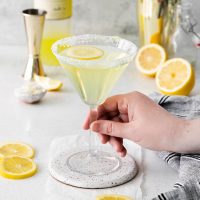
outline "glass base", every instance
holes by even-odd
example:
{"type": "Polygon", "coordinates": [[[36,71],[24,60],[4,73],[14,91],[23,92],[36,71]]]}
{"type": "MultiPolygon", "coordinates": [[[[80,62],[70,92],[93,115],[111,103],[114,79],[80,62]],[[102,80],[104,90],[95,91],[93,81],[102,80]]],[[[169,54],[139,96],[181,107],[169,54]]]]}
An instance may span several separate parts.
{"type": "Polygon", "coordinates": [[[67,166],[73,171],[77,172],[81,174],[90,175],[102,175],[109,174],[115,171],[120,167],[121,167],[121,162],[119,158],[110,153],[102,151],[93,150],[91,151],[84,151],[73,154],[67,159],[67,166]]]}

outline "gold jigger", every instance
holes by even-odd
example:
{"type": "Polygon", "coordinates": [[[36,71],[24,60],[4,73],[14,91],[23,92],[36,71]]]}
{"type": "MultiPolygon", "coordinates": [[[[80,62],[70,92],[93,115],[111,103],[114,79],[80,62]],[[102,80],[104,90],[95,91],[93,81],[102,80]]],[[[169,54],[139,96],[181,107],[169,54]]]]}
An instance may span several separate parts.
{"type": "Polygon", "coordinates": [[[41,42],[43,31],[45,19],[45,16],[47,12],[43,10],[33,9],[27,9],[22,11],[24,18],[24,20],[28,44],[29,57],[27,65],[23,76],[25,80],[32,80],[35,73],[41,76],[44,76],[44,72],[40,58],[40,50],[41,42]]]}

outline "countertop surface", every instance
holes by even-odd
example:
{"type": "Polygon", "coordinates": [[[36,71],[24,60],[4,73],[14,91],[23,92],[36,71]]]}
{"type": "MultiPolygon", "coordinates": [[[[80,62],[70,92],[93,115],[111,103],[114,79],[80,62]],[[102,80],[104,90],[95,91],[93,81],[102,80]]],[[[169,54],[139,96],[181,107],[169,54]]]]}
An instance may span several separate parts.
{"type": "MultiPolygon", "coordinates": [[[[14,89],[19,87],[22,83],[22,79],[21,75],[26,65],[27,57],[26,46],[0,46],[0,85],[1,89],[0,108],[0,142],[13,141],[21,141],[29,143],[36,149],[36,155],[35,159],[38,165],[39,169],[37,174],[30,178],[16,181],[5,179],[0,177],[0,199],[9,200],[31,200],[46,199],[45,194],[48,190],[48,182],[51,178],[48,172],[48,154],[51,141],[55,138],[69,134],[77,134],[80,132],[83,120],[87,112],[87,107],[80,100],[68,79],[64,76],[62,68],[46,67],[45,70],[48,76],[62,80],[64,82],[64,86],[60,92],[49,92],[42,101],[41,103],[32,105],[25,104],[19,101],[14,95],[14,89]]],[[[177,173],[162,161],[156,157],[155,153],[151,151],[143,149],[143,161],[140,169],[144,173],[141,188],[143,195],[143,199],[150,199],[160,193],[169,190],[177,180],[177,173]]],[[[112,94],[124,93],[136,90],[148,94],[156,90],[154,79],[142,76],[136,70],[132,62],[113,89],[112,94]]],[[[197,81],[193,94],[198,94],[199,81],[197,81]]],[[[61,195],[59,200],[65,200],[61,195]]],[[[61,187],[60,183],[57,185],[61,187]]]]}

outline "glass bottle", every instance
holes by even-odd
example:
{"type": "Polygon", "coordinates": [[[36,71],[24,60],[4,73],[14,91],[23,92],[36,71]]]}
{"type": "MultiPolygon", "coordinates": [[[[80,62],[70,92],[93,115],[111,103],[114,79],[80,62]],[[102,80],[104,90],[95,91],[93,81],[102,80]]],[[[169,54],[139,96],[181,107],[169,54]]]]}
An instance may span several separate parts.
{"type": "Polygon", "coordinates": [[[170,40],[172,36],[176,29],[178,23],[176,19],[177,9],[177,5],[181,3],[181,0],[167,0],[169,1],[164,0],[167,2],[164,9],[165,11],[163,15],[163,27],[161,39],[162,46],[163,46],[167,49],[170,43],[170,40]]]}
{"type": "Polygon", "coordinates": [[[71,20],[72,12],[72,0],[34,0],[34,7],[37,8],[46,10],[47,12],[44,30],[42,42],[41,47],[41,56],[42,62],[44,65],[51,66],[59,66],[59,64],[57,60],[53,54],[52,55],[51,47],[54,42],[62,38],[71,36],[72,34],[71,20]]]}
{"type": "Polygon", "coordinates": [[[163,15],[165,4],[166,2],[163,0],[137,0],[137,13],[139,28],[139,33],[140,45],[142,46],[151,43],[155,43],[160,44],[161,42],[161,36],[163,20],[163,15]]]}
{"type": "Polygon", "coordinates": [[[177,4],[176,9],[174,21],[174,28],[172,33],[171,36],[169,34],[169,41],[167,47],[166,45],[166,49],[168,52],[168,56],[171,57],[180,57],[188,60],[194,67],[196,59],[196,54],[197,50],[192,39],[190,31],[190,28],[194,26],[196,23],[192,14],[191,4],[186,3],[188,4],[177,4]]]}

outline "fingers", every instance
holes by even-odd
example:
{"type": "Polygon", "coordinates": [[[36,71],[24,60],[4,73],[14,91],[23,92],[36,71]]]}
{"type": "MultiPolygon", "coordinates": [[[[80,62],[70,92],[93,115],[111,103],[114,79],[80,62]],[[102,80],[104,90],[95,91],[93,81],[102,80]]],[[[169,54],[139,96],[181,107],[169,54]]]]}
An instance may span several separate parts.
{"type": "MultiPolygon", "coordinates": [[[[109,98],[102,104],[97,108],[96,119],[112,119],[115,117],[120,115],[122,121],[127,122],[128,122],[128,104],[127,100],[126,95],[116,95],[109,98]]],[[[90,118],[94,119],[92,112],[91,114],[90,112],[87,116],[83,125],[83,128],[87,130],[90,126],[90,122],[91,122],[90,118]]],[[[92,121],[94,121],[93,119],[92,121]]]]}
{"type": "MultiPolygon", "coordinates": [[[[116,152],[122,157],[126,156],[127,151],[126,150],[124,146],[123,145],[123,139],[121,138],[114,137],[100,133],[97,133],[100,139],[102,144],[106,144],[108,142],[112,145],[116,152]]],[[[119,117],[114,117],[112,120],[116,122],[120,122],[121,121],[119,117]]]]}
{"type": "Polygon", "coordinates": [[[123,139],[122,138],[110,137],[109,143],[110,143],[118,154],[122,157],[126,156],[127,151],[126,150],[124,146],[123,145],[123,139]]]}
{"type": "Polygon", "coordinates": [[[88,113],[85,120],[83,124],[83,128],[84,130],[88,130],[90,127],[90,113],[88,113]]]}
{"type": "Polygon", "coordinates": [[[110,136],[99,133],[97,133],[99,137],[102,144],[106,144],[110,139],[110,136]]]}
{"type": "Polygon", "coordinates": [[[98,114],[98,118],[102,117],[102,116],[106,114],[104,113],[109,113],[118,111],[118,105],[117,100],[118,102],[119,95],[115,96],[113,96],[107,99],[106,100],[104,103],[99,106],[98,106],[97,110],[98,114]]]}
{"type": "Polygon", "coordinates": [[[97,133],[100,139],[102,144],[104,144],[108,142],[109,142],[118,154],[122,157],[126,156],[127,151],[125,147],[123,145],[123,139],[121,138],[112,137],[110,136],[98,133],[97,133]]]}
{"type": "MultiPolygon", "coordinates": [[[[108,113],[110,114],[111,113],[116,113],[114,112],[125,114],[129,113],[128,112],[128,103],[127,98],[126,96],[128,95],[115,95],[117,96],[113,96],[107,99],[104,103],[99,106],[97,110],[98,114],[98,118],[100,118],[104,115],[108,113]]],[[[111,117],[113,117],[112,115],[111,117]]]]}
{"type": "MultiPolygon", "coordinates": [[[[110,137],[111,136],[100,133],[97,133],[99,137],[102,144],[106,144],[109,140],[110,142],[110,137]]],[[[113,121],[118,122],[120,121],[120,118],[119,117],[115,117],[114,116],[113,121]]]]}
{"type": "MultiPolygon", "coordinates": [[[[97,120],[97,111],[93,110],[91,111],[87,114],[87,115],[85,120],[83,124],[83,128],[84,130],[88,130],[90,128],[90,124],[94,121],[97,120]]],[[[103,119],[108,119],[104,117],[103,119]]]]}
{"type": "Polygon", "coordinates": [[[120,118],[122,122],[129,122],[129,119],[128,114],[120,114],[119,117],[120,118]]]}
{"type": "Polygon", "coordinates": [[[100,120],[93,122],[91,125],[91,130],[95,132],[104,134],[121,138],[129,138],[131,133],[133,132],[133,124],[131,123],[125,123],[117,122],[106,120],[100,120]]]}

